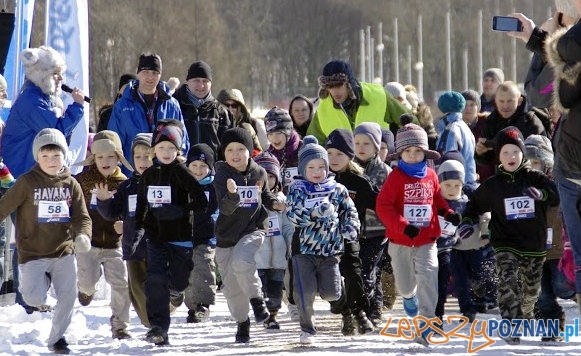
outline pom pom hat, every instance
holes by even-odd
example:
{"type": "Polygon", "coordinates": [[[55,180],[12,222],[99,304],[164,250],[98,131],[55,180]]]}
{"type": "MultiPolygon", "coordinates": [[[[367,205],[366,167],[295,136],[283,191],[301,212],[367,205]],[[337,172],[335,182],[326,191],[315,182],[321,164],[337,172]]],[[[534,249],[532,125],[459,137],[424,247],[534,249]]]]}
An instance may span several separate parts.
{"type": "Polygon", "coordinates": [[[314,136],[308,135],[303,140],[303,145],[299,151],[298,172],[300,176],[305,177],[305,173],[306,167],[309,162],[314,159],[323,159],[325,163],[326,172],[329,172],[329,167],[327,151],[323,147],[319,145],[317,140],[314,136]]]}
{"type": "Polygon", "coordinates": [[[388,156],[388,160],[393,160],[398,159],[404,150],[410,147],[419,147],[424,151],[426,159],[436,159],[440,158],[440,154],[437,151],[429,150],[427,134],[424,129],[417,125],[411,123],[403,126],[397,131],[395,143],[395,153],[388,156]]]}

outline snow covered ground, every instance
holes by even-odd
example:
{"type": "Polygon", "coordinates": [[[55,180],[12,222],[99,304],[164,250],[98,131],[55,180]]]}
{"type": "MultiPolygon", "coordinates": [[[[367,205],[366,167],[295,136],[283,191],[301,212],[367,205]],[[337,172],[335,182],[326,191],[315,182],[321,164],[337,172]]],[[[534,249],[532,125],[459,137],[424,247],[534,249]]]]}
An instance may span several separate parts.
{"type": "MultiPolygon", "coordinates": [[[[170,345],[162,347],[153,346],[144,340],[146,331],[132,310],[130,332],[134,338],[121,341],[112,339],[109,324],[110,310],[107,299],[96,299],[87,307],[82,307],[77,303],[72,323],[66,335],[73,354],[80,355],[180,355],[202,353],[209,355],[290,355],[300,353],[322,355],[358,354],[409,355],[421,354],[438,355],[467,354],[468,341],[457,337],[451,337],[449,342],[443,345],[432,345],[427,348],[411,341],[383,336],[378,331],[374,334],[350,337],[341,336],[341,317],[329,313],[328,303],[320,300],[316,301],[318,333],[315,346],[305,347],[298,343],[300,330],[297,323],[291,322],[285,306],[280,312],[281,331],[270,332],[253,322],[251,330],[251,343],[244,345],[233,343],[236,325],[230,318],[223,294],[218,293],[217,304],[211,308],[212,315],[208,322],[197,324],[186,324],[187,308],[183,304],[172,316],[172,322],[169,333],[170,345]]],[[[0,355],[36,355],[49,354],[45,341],[48,336],[51,325],[51,313],[35,313],[28,316],[20,306],[0,306],[0,355]]],[[[556,345],[542,345],[539,338],[523,338],[519,346],[509,346],[496,336],[494,344],[473,354],[478,355],[579,355],[580,336],[573,336],[569,342],[556,345]]],[[[395,334],[397,321],[405,315],[398,301],[394,310],[384,316],[394,318],[387,332],[395,334]]],[[[566,310],[568,323],[573,323],[575,318],[579,318],[579,313],[573,301],[561,301],[566,310]]],[[[458,309],[456,301],[452,300],[447,307],[448,315],[457,315],[458,309]]],[[[491,314],[478,315],[479,320],[498,319],[498,311],[494,310],[491,314]]],[[[480,337],[475,340],[474,348],[486,341],[480,337]]],[[[466,326],[460,332],[466,335],[470,327],[466,326]]]]}

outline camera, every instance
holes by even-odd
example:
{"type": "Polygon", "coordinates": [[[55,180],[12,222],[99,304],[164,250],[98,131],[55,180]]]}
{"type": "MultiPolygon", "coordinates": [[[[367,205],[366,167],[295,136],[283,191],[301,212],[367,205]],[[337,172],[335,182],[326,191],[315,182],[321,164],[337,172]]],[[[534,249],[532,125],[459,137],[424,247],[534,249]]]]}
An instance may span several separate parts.
{"type": "Polygon", "coordinates": [[[523,31],[523,27],[521,23],[517,18],[504,16],[494,16],[492,22],[492,29],[496,31],[516,31],[520,32],[523,31]]]}

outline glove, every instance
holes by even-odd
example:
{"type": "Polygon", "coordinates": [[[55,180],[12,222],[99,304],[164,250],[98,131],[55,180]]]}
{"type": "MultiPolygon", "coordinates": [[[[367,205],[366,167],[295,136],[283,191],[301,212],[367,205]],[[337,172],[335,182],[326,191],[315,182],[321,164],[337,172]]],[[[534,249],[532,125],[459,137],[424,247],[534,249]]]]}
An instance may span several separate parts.
{"type": "Polygon", "coordinates": [[[77,253],[86,253],[90,251],[91,247],[91,241],[89,237],[87,235],[83,234],[79,234],[74,240],[73,244],[74,248],[77,253]]]}
{"type": "Polygon", "coordinates": [[[143,238],[145,233],[145,231],[143,228],[136,230],[136,235],[134,239],[132,247],[131,254],[134,254],[143,238]]]}
{"type": "Polygon", "coordinates": [[[473,234],[475,230],[473,226],[469,223],[465,222],[459,225],[457,230],[457,234],[460,239],[463,240],[469,237],[473,234]]]}
{"type": "Polygon", "coordinates": [[[404,232],[405,235],[413,239],[414,238],[419,234],[420,230],[421,229],[413,225],[410,224],[405,227],[404,232]]]}
{"type": "Polygon", "coordinates": [[[528,187],[523,190],[523,194],[535,200],[542,200],[544,196],[544,192],[539,189],[531,186],[532,187],[528,187]]]}
{"type": "Polygon", "coordinates": [[[327,202],[323,202],[314,208],[312,213],[313,217],[324,218],[332,216],[335,212],[335,206],[327,202]]]}
{"type": "Polygon", "coordinates": [[[451,212],[447,214],[444,219],[449,222],[455,226],[457,226],[459,225],[461,221],[461,215],[455,212],[451,212]]]}

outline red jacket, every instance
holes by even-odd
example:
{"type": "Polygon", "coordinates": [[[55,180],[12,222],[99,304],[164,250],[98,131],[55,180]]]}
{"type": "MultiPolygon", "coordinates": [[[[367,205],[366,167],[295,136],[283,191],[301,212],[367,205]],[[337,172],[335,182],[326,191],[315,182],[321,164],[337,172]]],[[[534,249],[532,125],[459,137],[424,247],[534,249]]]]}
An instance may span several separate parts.
{"type": "Polygon", "coordinates": [[[439,182],[435,171],[428,167],[426,178],[415,178],[406,174],[401,169],[396,168],[388,176],[377,198],[376,211],[378,216],[386,227],[386,236],[390,242],[411,247],[434,243],[441,234],[438,216],[439,212],[444,216],[452,212],[445,199],[441,196],[439,182]],[[411,222],[420,228],[419,234],[413,239],[404,234],[404,229],[411,222]]]}

